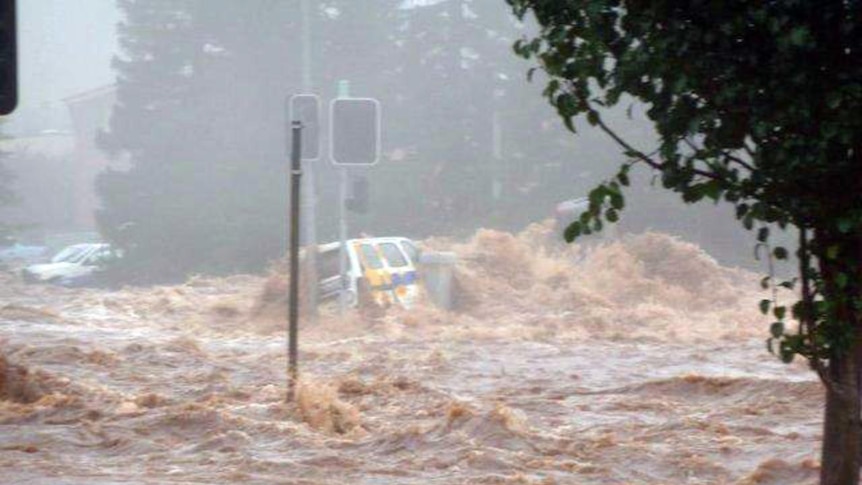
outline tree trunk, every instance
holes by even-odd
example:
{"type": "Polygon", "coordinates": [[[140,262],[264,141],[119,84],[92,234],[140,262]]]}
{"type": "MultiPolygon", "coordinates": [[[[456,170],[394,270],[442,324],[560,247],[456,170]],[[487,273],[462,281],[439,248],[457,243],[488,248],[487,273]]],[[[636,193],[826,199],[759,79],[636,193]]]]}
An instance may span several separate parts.
{"type": "Polygon", "coordinates": [[[862,340],[857,338],[846,354],[830,360],[829,374],[833,382],[833,386],[827,388],[821,463],[820,485],[858,485],[860,475],[860,444],[862,444],[862,423],[860,423],[860,389],[859,378],[862,367],[862,340]]]}

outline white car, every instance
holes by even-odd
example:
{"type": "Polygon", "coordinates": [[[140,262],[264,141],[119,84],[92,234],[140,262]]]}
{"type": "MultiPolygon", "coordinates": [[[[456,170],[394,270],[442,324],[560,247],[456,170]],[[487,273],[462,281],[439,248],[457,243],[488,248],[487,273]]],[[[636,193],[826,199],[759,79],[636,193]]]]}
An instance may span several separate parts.
{"type": "Polygon", "coordinates": [[[114,257],[114,252],[109,244],[101,243],[93,244],[79,244],[66,247],[55,255],[49,263],[31,265],[22,270],[22,276],[25,281],[32,282],[50,282],[55,283],[65,279],[73,279],[90,275],[102,267],[105,262],[114,257]]]}

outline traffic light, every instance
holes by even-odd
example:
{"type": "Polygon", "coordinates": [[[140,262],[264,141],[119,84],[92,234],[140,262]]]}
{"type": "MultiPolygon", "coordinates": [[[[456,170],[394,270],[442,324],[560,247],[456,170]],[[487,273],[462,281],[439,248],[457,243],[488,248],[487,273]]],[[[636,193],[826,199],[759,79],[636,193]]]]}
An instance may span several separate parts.
{"type": "Polygon", "coordinates": [[[341,98],[330,101],[330,155],[333,162],[337,165],[373,165],[377,163],[380,153],[380,112],[379,103],[376,99],[368,98],[341,98]]]}
{"type": "Polygon", "coordinates": [[[16,0],[0,0],[0,115],[10,114],[15,108],[18,100],[17,75],[16,8],[16,0]]]}
{"type": "Polygon", "coordinates": [[[363,176],[356,176],[352,181],[351,197],[346,202],[347,209],[355,213],[365,213],[368,211],[369,199],[369,186],[367,178],[363,176]]]}

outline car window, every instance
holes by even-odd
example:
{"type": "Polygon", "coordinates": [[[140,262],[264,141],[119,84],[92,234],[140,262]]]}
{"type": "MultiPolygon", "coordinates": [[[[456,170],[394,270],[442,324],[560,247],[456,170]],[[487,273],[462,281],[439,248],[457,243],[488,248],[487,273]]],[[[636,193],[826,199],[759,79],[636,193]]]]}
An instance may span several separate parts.
{"type": "Polygon", "coordinates": [[[340,262],[339,264],[340,248],[319,253],[317,262],[318,270],[318,279],[326,279],[334,277],[340,274],[340,262]]]}
{"type": "Polygon", "coordinates": [[[62,262],[66,262],[75,264],[79,264],[85,261],[88,257],[91,251],[90,249],[83,249],[69,258],[62,262]]]}
{"type": "Polygon", "coordinates": [[[408,241],[402,241],[401,245],[410,260],[414,264],[418,264],[419,252],[415,245],[408,241]]]}
{"type": "Polygon", "coordinates": [[[392,243],[381,243],[379,246],[389,266],[395,268],[403,267],[408,265],[407,261],[396,244],[392,243]]]}
{"type": "Polygon", "coordinates": [[[65,248],[55,255],[51,260],[52,263],[62,263],[60,262],[76,263],[80,261],[86,254],[90,248],[87,246],[82,246],[70,246],[65,248]]]}
{"type": "Polygon", "coordinates": [[[84,264],[91,265],[98,265],[103,264],[109,261],[113,256],[112,250],[108,247],[103,247],[95,251],[90,254],[84,264]]]}
{"type": "Polygon", "coordinates": [[[370,244],[361,244],[360,247],[361,254],[363,255],[362,261],[363,265],[369,269],[373,269],[374,270],[382,268],[383,264],[378,255],[374,247],[370,244]]]}

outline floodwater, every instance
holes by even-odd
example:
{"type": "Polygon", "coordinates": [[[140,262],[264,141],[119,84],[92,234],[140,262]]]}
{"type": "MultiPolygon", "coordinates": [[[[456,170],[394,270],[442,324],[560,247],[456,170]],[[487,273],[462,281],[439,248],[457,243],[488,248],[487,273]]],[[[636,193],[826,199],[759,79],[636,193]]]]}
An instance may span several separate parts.
{"type": "Polygon", "coordinates": [[[325,307],[317,323],[301,323],[301,382],[297,402],[285,404],[285,334],[281,302],[261,297],[277,277],[239,276],[222,279],[196,278],[181,286],[112,291],[26,286],[5,275],[0,289],[0,457],[4,483],[61,484],[96,483],[513,484],[814,484],[817,476],[822,400],[821,386],[803,364],[783,365],[765,351],[768,322],[756,311],[758,275],[721,267],[696,247],[656,233],[592,248],[545,245],[547,226],[535,226],[518,235],[482,230],[467,242],[428,240],[425,247],[456,250],[460,259],[458,309],[447,313],[422,305],[417,309],[361,312],[342,319],[325,307]]]}

